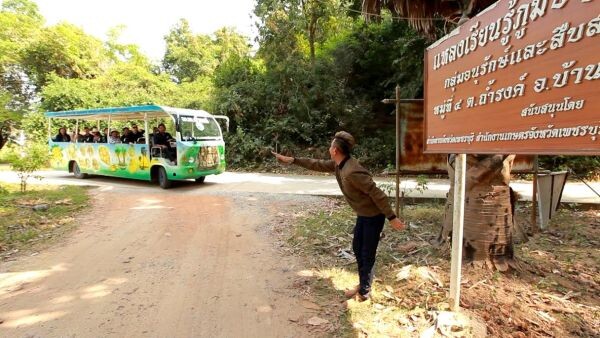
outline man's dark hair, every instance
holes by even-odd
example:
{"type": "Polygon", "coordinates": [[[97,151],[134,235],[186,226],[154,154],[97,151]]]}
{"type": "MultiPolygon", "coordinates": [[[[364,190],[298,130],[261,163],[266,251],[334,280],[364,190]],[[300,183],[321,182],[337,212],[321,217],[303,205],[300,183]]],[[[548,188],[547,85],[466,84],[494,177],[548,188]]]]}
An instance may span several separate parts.
{"type": "Polygon", "coordinates": [[[333,146],[337,148],[339,150],[345,155],[351,155],[351,152],[355,144],[355,140],[353,136],[349,133],[344,131],[340,131],[335,134],[333,142],[333,146]]]}
{"type": "Polygon", "coordinates": [[[161,126],[166,128],[166,127],[164,123],[161,123],[157,126],[160,127],[161,126]]]}
{"type": "Polygon", "coordinates": [[[336,137],[333,141],[333,146],[337,148],[339,151],[345,155],[350,155],[351,150],[349,145],[346,141],[341,138],[336,137]]]}

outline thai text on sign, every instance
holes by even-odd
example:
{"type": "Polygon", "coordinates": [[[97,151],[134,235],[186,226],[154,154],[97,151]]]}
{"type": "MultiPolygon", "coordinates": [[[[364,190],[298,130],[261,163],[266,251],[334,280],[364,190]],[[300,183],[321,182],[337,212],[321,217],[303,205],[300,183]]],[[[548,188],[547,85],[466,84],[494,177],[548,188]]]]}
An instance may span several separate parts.
{"type": "Polygon", "coordinates": [[[505,1],[501,0],[429,47],[426,53],[425,78],[425,151],[429,153],[512,153],[535,154],[600,154],[600,67],[600,0],[543,0],[505,1]]]}

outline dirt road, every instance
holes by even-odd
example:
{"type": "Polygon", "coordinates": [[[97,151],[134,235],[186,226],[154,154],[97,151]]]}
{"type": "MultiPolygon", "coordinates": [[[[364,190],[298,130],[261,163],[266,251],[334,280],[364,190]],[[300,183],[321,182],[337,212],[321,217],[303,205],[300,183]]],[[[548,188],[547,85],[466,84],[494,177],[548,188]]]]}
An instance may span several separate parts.
{"type": "Polygon", "coordinates": [[[204,195],[186,190],[160,191],[152,188],[146,189],[99,189],[92,192],[94,202],[91,209],[78,217],[79,228],[65,240],[35,255],[0,264],[0,337],[305,337],[310,335],[303,326],[290,320],[299,319],[301,323],[307,315],[300,304],[302,300],[292,288],[298,268],[293,258],[280,256],[274,248],[267,233],[261,230],[274,212],[258,195],[254,197],[222,194],[204,195]]]}

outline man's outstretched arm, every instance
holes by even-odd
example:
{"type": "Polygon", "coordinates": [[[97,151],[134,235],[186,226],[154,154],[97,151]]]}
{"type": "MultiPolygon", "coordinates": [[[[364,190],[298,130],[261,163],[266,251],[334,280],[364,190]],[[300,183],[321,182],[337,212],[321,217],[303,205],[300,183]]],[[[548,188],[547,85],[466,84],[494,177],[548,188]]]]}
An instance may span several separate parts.
{"type": "Polygon", "coordinates": [[[277,159],[280,163],[289,165],[290,164],[294,164],[305,168],[310,170],[324,172],[335,172],[335,162],[332,160],[317,160],[313,159],[297,158],[286,156],[273,152],[272,153],[277,159]]]}

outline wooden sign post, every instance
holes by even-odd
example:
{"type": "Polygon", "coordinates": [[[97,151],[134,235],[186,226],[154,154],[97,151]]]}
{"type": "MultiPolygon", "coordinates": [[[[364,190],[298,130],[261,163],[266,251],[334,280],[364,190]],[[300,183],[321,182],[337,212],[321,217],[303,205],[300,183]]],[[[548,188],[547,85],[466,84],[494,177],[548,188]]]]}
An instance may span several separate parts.
{"type": "Polygon", "coordinates": [[[449,301],[452,311],[458,311],[460,306],[460,295],[462,256],[462,245],[464,222],[465,191],[466,171],[466,154],[459,154],[455,160],[454,202],[453,217],[452,247],[451,258],[451,269],[450,292],[449,301]]]}
{"type": "Polygon", "coordinates": [[[457,311],[459,302],[465,179],[464,154],[531,154],[600,155],[600,60],[600,1],[584,0],[500,0],[429,47],[425,56],[425,132],[424,139],[425,153],[463,154],[456,158],[455,199],[450,295],[452,308],[457,311]]]}

